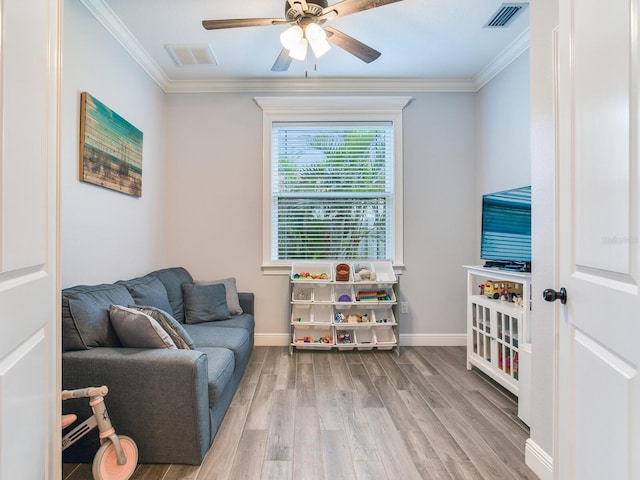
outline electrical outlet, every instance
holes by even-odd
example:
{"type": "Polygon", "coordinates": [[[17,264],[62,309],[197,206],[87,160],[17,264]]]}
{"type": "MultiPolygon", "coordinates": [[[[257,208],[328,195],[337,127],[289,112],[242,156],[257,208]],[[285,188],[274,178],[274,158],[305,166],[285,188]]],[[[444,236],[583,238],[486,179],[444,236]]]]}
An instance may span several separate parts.
{"type": "Polygon", "coordinates": [[[409,306],[408,302],[404,301],[406,302],[401,302],[400,307],[401,313],[404,314],[408,314],[409,312],[409,306]]]}

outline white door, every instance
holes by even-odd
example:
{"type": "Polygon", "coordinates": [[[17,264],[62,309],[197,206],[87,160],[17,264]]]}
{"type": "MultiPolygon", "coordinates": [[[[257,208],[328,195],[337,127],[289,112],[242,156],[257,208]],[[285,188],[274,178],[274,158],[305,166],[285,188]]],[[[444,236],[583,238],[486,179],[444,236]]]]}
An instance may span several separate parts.
{"type": "Polygon", "coordinates": [[[640,384],[637,377],[640,364],[640,208],[638,149],[639,137],[638,93],[639,87],[638,0],[560,0],[559,64],[559,283],[552,288],[566,287],[567,304],[557,303],[559,316],[556,449],[554,455],[556,478],[564,480],[613,479],[640,479],[640,384]]]}
{"type": "Polygon", "coordinates": [[[0,480],[35,480],[60,478],[60,430],[58,325],[57,208],[57,123],[59,92],[58,80],[60,4],[58,0],[3,0],[0,4],[0,356],[0,480]]]}

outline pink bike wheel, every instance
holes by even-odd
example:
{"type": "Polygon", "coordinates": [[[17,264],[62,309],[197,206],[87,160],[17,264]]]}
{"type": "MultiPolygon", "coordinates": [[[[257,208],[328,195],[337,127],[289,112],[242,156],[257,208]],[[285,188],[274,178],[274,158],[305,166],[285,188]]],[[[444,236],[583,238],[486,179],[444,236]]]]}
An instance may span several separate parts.
{"type": "Polygon", "coordinates": [[[96,480],[128,480],[137,467],[138,453],[137,445],[130,437],[124,436],[118,436],[121,445],[126,458],[125,465],[118,465],[116,452],[115,448],[110,440],[104,443],[98,450],[94,459],[92,470],[93,475],[96,480]]]}

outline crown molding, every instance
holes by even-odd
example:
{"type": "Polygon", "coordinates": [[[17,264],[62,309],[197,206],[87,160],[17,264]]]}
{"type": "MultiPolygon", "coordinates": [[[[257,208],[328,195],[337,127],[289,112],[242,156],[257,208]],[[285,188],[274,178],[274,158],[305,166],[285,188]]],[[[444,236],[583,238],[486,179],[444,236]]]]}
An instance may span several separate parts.
{"type": "Polygon", "coordinates": [[[466,92],[475,93],[529,48],[529,28],[524,32],[497,56],[474,78],[457,79],[401,78],[281,78],[258,77],[254,78],[232,78],[201,80],[170,80],[164,72],[112,10],[103,0],[79,0],[89,11],[122,46],[125,50],[158,85],[166,93],[235,93],[242,92],[257,93],[330,93],[353,94],[413,92],[466,92]]]}
{"type": "Polygon", "coordinates": [[[476,91],[479,90],[507,67],[521,55],[529,49],[530,38],[529,27],[508,46],[501,52],[484,68],[474,77],[473,81],[476,87],[476,91]]]}

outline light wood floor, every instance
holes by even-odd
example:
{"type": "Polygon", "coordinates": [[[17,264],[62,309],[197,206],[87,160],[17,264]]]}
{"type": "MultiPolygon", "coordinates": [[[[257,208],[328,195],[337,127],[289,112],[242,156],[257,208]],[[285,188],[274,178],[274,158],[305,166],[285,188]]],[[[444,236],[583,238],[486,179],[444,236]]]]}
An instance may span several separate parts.
{"type": "MultiPolygon", "coordinates": [[[[524,462],[524,448],[529,429],[518,419],[516,399],[480,372],[466,370],[464,347],[402,347],[402,356],[386,351],[345,352],[333,351],[296,351],[291,357],[285,347],[256,347],[242,382],[212,447],[201,466],[169,465],[139,465],[132,480],[291,479],[295,480],[336,479],[408,480],[413,479],[537,479],[524,462]]],[[[63,469],[63,480],[91,479],[91,465],[67,465],[63,469]]]]}

